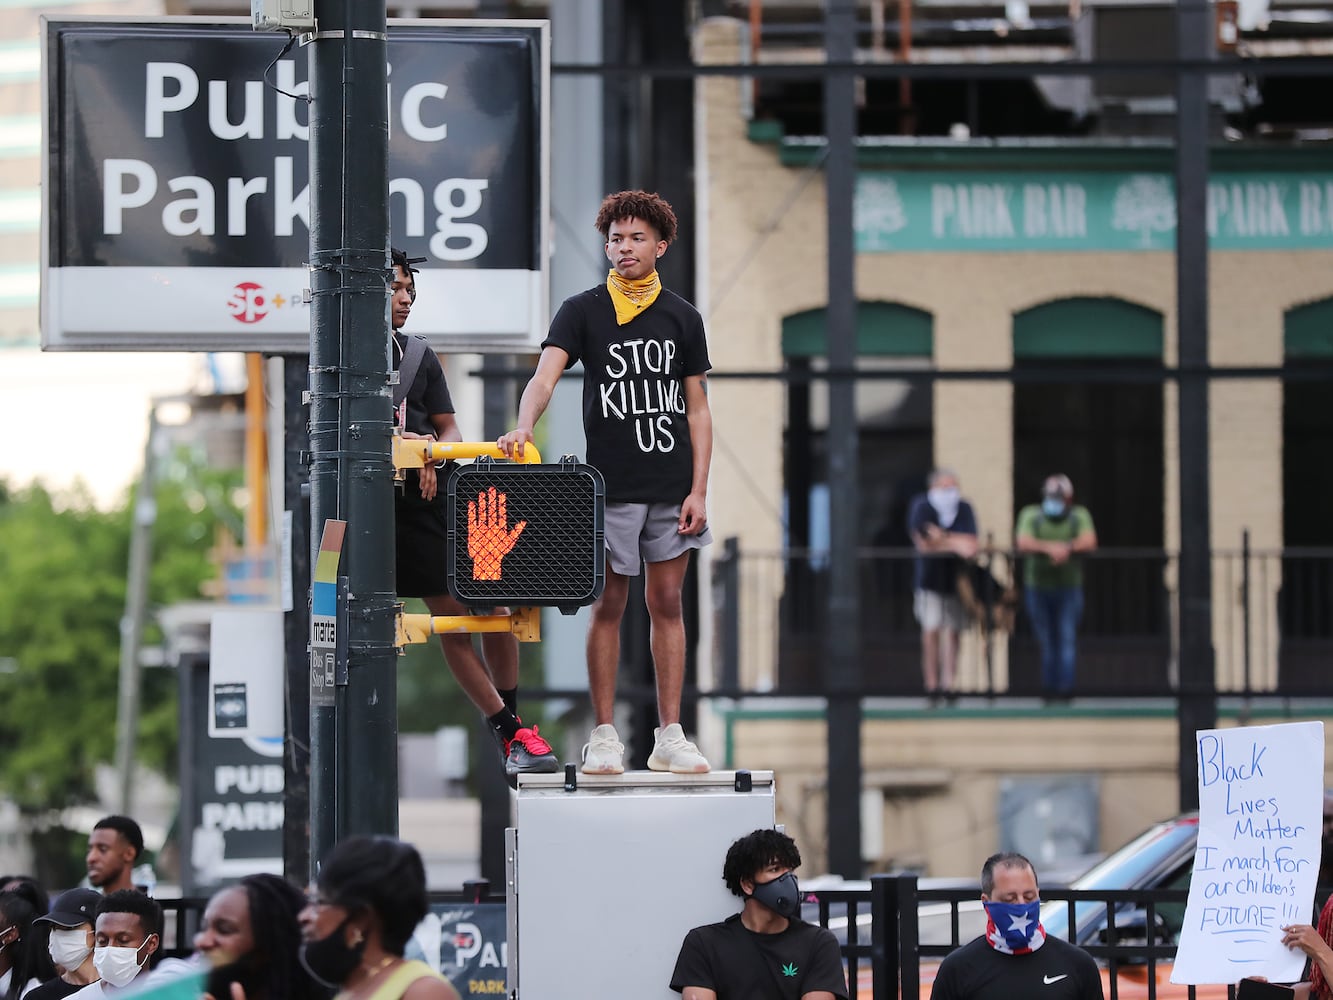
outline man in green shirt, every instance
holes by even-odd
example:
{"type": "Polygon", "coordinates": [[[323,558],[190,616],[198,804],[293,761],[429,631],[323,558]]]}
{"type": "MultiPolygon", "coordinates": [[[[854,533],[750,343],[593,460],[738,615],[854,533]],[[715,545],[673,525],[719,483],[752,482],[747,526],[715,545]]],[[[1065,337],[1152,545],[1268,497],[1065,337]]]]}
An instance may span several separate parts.
{"type": "Polygon", "coordinates": [[[1041,503],[1028,505],[1021,509],[1015,530],[1017,552],[1027,556],[1024,572],[1025,602],[1040,649],[1044,689],[1054,697],[1068,698],[1073,690],[1076,652],[1076,635],[1083,608],[1082,569],[1079,555],[1096,550],[1097,540],[1091,515],[1085,507],[1073,504],[1074,490],[1068,476],[1057,474],[1044,480],[1041,503]]]}

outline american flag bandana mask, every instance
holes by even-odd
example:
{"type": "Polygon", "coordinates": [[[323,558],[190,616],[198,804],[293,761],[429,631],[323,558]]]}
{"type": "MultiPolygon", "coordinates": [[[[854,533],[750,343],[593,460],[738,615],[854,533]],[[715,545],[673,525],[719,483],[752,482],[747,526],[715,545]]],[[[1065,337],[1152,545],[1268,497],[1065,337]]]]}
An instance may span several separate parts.
{"type": "Polygon", "coordinates": [[[1045,942],[1045,932],[1039,921],[1040,899],[1027,903],[1014,903],[984,902],[984,907],[988,915],[986,939],[997,951],[1009,954],[1026,954],[1036,950],[1045,942]]]}

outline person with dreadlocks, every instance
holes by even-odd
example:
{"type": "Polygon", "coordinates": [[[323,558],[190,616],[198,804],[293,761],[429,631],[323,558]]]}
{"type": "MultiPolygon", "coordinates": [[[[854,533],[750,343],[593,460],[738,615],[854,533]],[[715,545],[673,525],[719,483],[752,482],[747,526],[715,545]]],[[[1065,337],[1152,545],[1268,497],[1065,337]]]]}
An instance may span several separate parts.
{"type": "Polygon", "coordinates": [[[646,561],[645,596],[649,615],[660,724],[648,765],[651,770],[692,773],[709,771],[708,761],[686,737],[679,720],[686,647],[682,591],[691,551],[712,541],[706,522],[706,496],[712,448],[712,426],[705,377],[710,367],[703,320],[693,305],[663,287],[656,265],[676,236],[678,221],[670,205],[658,195],[634,189],[606,197],[594,221],[612,266],[604,283],[566,299],[551,324],[536,370],[521,397],[517,426],[496,442],[509,456],[522,455],[564,369],[583,361],[583,411],[588,461],[605,476],[605,588],[593,607],[585,649],[595,727],[583,753],[583,773],[616,774],[624,772],[624,749],[613,723],[622,620],[632,579],[646,561]]]}
{"type": "Polygon", "coordinates": [[[210,968],[204,993],[218,1000],[232,1000],[234,982],[242,985],[246,1000],[325,1000],[330,994],[299,964],[298,955],[302,939],[298,917],[306,902],[304,894],[295,886],[275,874],[254,874],[212,895],[193,943],[210,968]]]}
{"type": "Polygon", "coordinates": [[[1311,985],[1310,995],[1313,1000],[1333,1000],[1333,953],[1333,898],[1329,898],[1320,912],[1317,927],[1307,924],[1284,925],[1282,943],[1290,948],[1299,948],[1309,956],[1311,967],[1309,977],[1311,985]]]}
{"type": "MultiPolygon", "coordinates": [[[[553,773],[559,769],[559,759],[534,726],[524,726],[517,714],[518,680],[518,645],[512,633],[484,633],[481,642],[485,660],[476,652],[471,634],[452,632],[439,635],[444,657],[458,684],[486,718],[502,749],[506,774],[512,784],[519,773],[553,773]]],[[[400,377],[393,388],[394,420],[405,438],[450,441],[462,441],[443,367],[424,339],[402,333],[416,296],[414,265],[425,258],[409,258],[405,251],[394,248],[392,253],[393,275],[391,287],[391,365],[400,377]]],[[[395,502],[397,595],[421,598],[433,616],[458,616],[468,612],[449,592],[447,578],[447,519],[446,498],[435,466],[429,462],[420,470],[409,469],[395,502]]]]}

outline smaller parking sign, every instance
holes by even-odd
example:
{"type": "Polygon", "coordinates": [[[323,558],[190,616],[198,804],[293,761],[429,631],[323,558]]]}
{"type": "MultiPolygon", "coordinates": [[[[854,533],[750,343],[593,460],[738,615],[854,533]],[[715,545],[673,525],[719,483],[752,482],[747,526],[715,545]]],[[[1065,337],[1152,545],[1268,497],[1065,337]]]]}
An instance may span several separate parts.
{"type": "Polygon", "coordinates": [[[338,569],[346,522],[331,519],[326,521],[317,558],[312,586],[310,703],[312,707],[329,707],[334,705],[335,699],[338,628],[338,569]]]}

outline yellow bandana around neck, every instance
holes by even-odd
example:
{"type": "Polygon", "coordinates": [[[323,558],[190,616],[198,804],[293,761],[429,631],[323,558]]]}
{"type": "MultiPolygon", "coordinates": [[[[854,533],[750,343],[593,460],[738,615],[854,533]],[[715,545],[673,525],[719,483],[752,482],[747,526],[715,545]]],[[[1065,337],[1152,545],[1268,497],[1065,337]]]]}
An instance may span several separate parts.
{"type": "Polygon", "coordinates": [[[611,268],[608,275],[607,287],[614,305],[618,325],[625,325],[635,318],[655,301],[660,293],[662,287],[659,275],[655,270],[645,278],[634,280],[622,278],[615,269],[611,268]]]}

